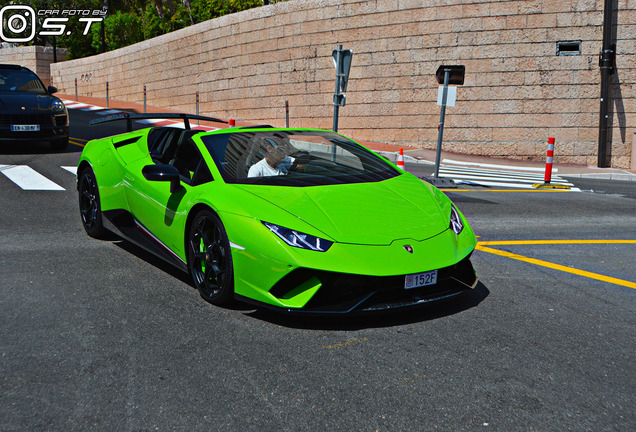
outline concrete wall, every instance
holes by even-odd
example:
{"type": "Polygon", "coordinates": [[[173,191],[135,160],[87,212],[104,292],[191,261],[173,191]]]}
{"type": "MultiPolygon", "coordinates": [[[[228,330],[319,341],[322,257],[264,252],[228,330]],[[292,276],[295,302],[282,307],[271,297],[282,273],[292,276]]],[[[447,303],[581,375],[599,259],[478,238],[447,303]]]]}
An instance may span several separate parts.
{"type": "MultiPolygon", "coordinates": [[[[285,123],[284,101],[289,100],[292,126],[332,128],[334,73],[331,52],[339,44],[354,51],[346,106],[340,109],[340,131],[355,138],[418,147],[435,148],[439,115],[435,70],[442,64],[465,64],[467,73],[464,86],[459,88],[457,106],[447,110],[444,148],[451,151],[513,158],[544,159],[549,135],[556,137],[555,161],[596,165],[599,115],[600,76],[598,58],[602,37],[603,0],[370,0],[293,0],[215,19],[192,27],[102,55],[52,65],[53,82],[66,94],[74,94],[74,79],[92,73],[92,81],[79,81],[79,95],[104,97],[108,80],[112,99],[143,102],[143,85],[147,86],[149,104],[194,112],[195,91],[200,91],[201,113],[281,126],[285,123]],[[581,55],[556,56],[558,41],[581,41],[581,55]]],[[[613,77],[611,165],[628,169],[631,164],[632,135],[636,125],[636,98],[633,90],[636,76],[636,0],[617,0],[617,73],[613,77]]]]}
{"type": "MultiPolygon", "coordinates": [[[[53,47],[31,46],[10,46],[6,44],[0,44],[0,63],[5,64],[18,64],[27,67],[36,73],[47,87],[50,83],[50,65],[53,63],[54,57],[53,47]]],[[[58,48],[57,51],[57,61],[64,61],[67,55],[67,50],[58,48]]]]}

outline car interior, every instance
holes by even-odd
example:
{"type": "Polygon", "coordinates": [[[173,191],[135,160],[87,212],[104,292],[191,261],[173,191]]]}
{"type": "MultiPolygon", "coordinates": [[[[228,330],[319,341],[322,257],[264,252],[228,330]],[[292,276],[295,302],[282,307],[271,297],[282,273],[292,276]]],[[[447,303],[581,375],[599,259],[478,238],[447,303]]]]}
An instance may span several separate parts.
{"type": "Polygon", "coordinates": [[[191,137],[201,132],[196,130],[186,130],[170,127],[158,127],[149,132],[148,139],[148,144],[149,152],[154,162],[159,165],[165,164],[174,166],[179,172],[184,182],[193,186],[214,180],[194,142],[191,137]]]}

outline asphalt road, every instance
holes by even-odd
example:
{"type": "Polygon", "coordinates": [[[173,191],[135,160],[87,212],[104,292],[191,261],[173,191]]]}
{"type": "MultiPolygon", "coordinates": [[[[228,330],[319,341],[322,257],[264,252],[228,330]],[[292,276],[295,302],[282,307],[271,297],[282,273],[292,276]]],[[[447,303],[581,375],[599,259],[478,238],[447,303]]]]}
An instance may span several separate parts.
{"type": "MultiPolygon", "coordinates": [[[[291,318],[244,307],[225,309],[205,304],[187,277],[124,241],[97,241],[86,236],[80,223],[74,175],[59,167],[76,164],[81,148],[71,145],[66,153],[49,154],[45,145],[26,149],[13,146],[0,150],[0,164],[27,164],[63,187],[65,191],[24,191],[0,174],[0,371],[0,431],[420,431],[624,431],[636,429],[636,370],[635,366],[636,290],[627,284],[636,282],[636,244],[617,240],[636,240],[636,203],[631,185],[588,180],[579,187],[606,192],[494,192],[484,189],[448,192],[470,221],[481,242],[523,240],[522,244],[484,245],[513,255],[516,259],[479,249],[472,258],[481,281],[477,289],[454,302],[406,313],[358,318],[324,319],[291,318]],[[574,273],[518,258],[532,258],[571,269],[574,273]],[[560,244],[535,244],[537,240],[564,241],[560,244]],[[614,277],[611,281],[594,279],[591,275],[614,277]],[[592,240],[596,243],[575,243],[571,240],[592,240]]],[[[86,139],[98,132],[81,127],[88,114],[72,112],[72,137],[86,139]]]]}

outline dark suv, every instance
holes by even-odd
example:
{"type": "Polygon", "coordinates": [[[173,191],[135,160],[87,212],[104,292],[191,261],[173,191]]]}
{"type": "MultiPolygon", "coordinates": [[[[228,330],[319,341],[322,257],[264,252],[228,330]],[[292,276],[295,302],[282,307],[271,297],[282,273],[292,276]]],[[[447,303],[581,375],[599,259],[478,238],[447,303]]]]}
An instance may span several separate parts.
{"type": "Polygon", "coordinates": [[[15,141],[45,141],[49,142],[53,150],[59,151],[67,148],[69,137],[69,125],[67,109],[60,99],[52,95],[58,90],[50,85],[47,89],[37,75],[29,69],[22,66],[9,64],[0,64],[0,142],[15,141]]]}

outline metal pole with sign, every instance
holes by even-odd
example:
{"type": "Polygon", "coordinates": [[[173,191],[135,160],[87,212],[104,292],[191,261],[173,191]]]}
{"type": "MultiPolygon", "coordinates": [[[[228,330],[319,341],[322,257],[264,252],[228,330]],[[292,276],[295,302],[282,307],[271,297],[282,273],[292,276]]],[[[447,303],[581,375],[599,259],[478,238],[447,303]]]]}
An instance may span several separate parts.
{"type": "MultiPolygon", "coordinates": [[[[337,50],[334,50],[332,54],[336,71],[335,90],[333,101],[334,108],[333,125],[333,131],[337,132],[338,128],[339,110],[340,106],[344,106],[346,102],[346,96],[342,92],[346,91],[349,74],[353,52],[352,50],[343,50],[342,45],[338,45],[337,50]]],[[[332,144],[332,158],[335,162],[336,152],[336,145],[332,144]]]]}
{"type": "Polygon", "coordinates": [[[353,52],[352,50],[343,50],[342,45],[339,45],[337,50],[333,50],[333,55],[334,65],[336,69],[336,74],[335,91],[333,100],[334,108],[334,114],[333,129],[336,133],[338,129],[338,123],[339,107],[345,105],[346,101],[346,96],[342,93],[346,91],[353,52]]]}
{"type": "Polygon", "coordinates": [[[461,65],[450,66],[448,65],[441,65],[436,72],[436,77],[439,84],[443,84],[441,103],[441,110],[439,126],[435,168],[434,178],[437,179],[439,174],[443,134],[446,108],[447,104],[449,84],[462,85],[464,84],[465,66],[461,65]]]}

